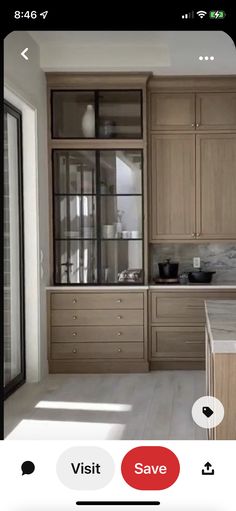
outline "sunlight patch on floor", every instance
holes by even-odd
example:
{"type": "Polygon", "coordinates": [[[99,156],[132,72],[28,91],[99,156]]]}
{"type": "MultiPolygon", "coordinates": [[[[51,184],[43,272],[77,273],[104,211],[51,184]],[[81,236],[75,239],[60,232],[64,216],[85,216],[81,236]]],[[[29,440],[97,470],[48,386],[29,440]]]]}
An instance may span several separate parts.
{"type": "Polygon", "coordinates": [[[106,403],[84,402],[77,402],[55,401],[39,401],[35,406],[35,408],[46,409],[54,409],[77,410],[94,411],[117,412],[128,412],[132,410],[132,406],[127,404],[106,403]]]}
{"type": "Polygon", "coordinates": [[[31,420],[23,419],[6,438],[6,440],[69,440],[89,440],[93,439],[98,440],[114,440],[121,439],[125,426],[126,425],[115,423],[99,423],[58,421],[38,420],[31,420]]]}

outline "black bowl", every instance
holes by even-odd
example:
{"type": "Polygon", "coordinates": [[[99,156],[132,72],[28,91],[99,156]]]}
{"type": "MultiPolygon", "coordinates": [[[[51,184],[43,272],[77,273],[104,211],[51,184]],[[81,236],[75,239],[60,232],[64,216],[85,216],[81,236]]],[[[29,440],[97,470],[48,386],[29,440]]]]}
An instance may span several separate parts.
{"type": "Polygon", "coordinates": [[[217,273],[214,271],[203,271],[199,270],[201,271],[197,271],[189,272],[188,274],[188,278],[190,283],[210,283],[212,279],[213,274],[217,273]]]}

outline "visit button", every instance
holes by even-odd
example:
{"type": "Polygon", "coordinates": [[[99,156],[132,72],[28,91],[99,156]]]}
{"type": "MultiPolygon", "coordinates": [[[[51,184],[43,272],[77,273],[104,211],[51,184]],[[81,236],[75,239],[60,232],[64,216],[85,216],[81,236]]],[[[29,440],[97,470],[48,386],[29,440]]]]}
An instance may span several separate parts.
{"type": "Polygon", "coordinates": [[[174,484],[178,477],[180,470],[180,466],[178,458],[172,451],[167,448],[158,446],[141,446],[133,449],[128,452],[123,459],[121,467],[122,475],[127,484],[136,489],[141,490],[162,490],[167,488],[174,484]]]}

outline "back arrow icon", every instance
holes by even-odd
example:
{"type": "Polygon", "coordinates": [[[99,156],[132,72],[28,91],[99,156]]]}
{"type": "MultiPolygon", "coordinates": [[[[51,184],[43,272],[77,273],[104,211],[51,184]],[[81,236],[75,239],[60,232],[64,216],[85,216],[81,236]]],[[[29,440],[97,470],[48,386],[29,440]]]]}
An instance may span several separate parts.
{"type": "Polygon", "coordinates": [[[24,59],[28,61],[29,59],[27,55],[25,54],[28,52],[28,48],[25,48],[21,53],[21,55],[24,59]]]}

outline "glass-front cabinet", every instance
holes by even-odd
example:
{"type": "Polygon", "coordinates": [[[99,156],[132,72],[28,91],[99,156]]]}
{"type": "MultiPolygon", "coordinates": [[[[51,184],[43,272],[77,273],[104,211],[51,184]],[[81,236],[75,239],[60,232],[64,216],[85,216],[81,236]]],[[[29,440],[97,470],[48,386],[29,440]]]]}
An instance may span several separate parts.
{"type": "Polygon", "coordinates": [[[51,108],[52,174],[53,197],[54,283],[60,285],[108,284],[144,283],[143,259],[144,246],[143,239],[143,148],[141,140],[143,135],[142,120],[142,90],[50,90],[51,108]]]}
{"type": "Polygon", "coordinates": [[[53,150],[54,227],[55,283],[83,284],[94,283],[116,283],[122,281],[122,271],[130,269],[139,269],[139,281],[142,280],[143,234],[142,181],[142,150],[53,150]]]}

